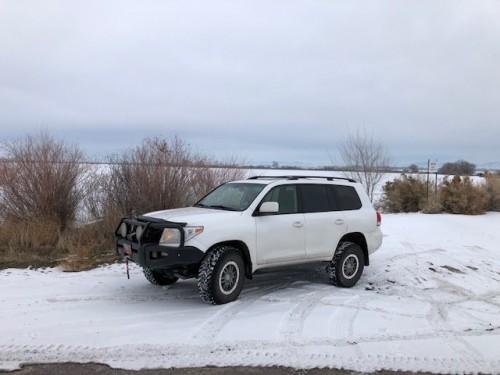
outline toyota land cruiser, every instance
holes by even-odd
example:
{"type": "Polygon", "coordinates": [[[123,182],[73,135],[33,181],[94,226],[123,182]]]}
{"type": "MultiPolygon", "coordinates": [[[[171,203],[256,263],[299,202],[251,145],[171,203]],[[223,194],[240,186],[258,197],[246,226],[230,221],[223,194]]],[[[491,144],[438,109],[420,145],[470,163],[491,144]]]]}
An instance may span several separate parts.
{"type": "Polygon", "coordinates": [[[146,277],[152,284],[163,285],[172,284],[180,278],[197,278],[200,296],[207,303],[222,304],[234,301],[242,290],[245,278],[251,279],[256,270],[313,262],[324,262],[331,284],[341,287],[353,287],[360,278],[364,267],[369,265],[370,255],[380,247],[382,242],[381,217],[375,210],[361,185],[350,179],[335,177],[280,176],[276,177],[258,176],[245,180],[225,183],[211,192],[191,207],[159,211],[132,218],[123,218],[117,228],[115,235],[118,255],[142,266],[146,277]]]}

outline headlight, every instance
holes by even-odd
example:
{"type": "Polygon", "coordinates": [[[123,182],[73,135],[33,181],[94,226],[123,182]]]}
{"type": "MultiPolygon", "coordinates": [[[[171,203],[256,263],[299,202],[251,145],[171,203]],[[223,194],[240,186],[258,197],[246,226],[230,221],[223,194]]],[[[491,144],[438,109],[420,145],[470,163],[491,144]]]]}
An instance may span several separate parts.
{"type": "Polygon", "coordinates": [[[160,245],[169,246],[180,246],[181,236],[180,232],[178,229],[172,228],[167,228],[165,229],[164,229],[161,237],[159,243],[160,245]]]}
{"type": "Polygon", "coordinates": [[[136,228],[135,233],[137,240],[141,240],[140,239],[143,233],[143,227],[139,225],[136,228]]]}
{"type": "Polygon", "coordinates": [[[119,227],[119,231],[118,229],[119,234],[123,237],[126,237],[127,233],[127,224],[123,222],[122,222],[119,227]]]}
{"type": "MultiPolygon", "coordinates": [[[[159,244],[166,246],[180,246],[181,238],[181,233],[179,229],[173,228],[165,228],[160,239],[159,244]]],[[[183,228],[184,232],[184,240],[187,241],[193,238],[204,231],[204,227],[187,227],[183,228]]]]}

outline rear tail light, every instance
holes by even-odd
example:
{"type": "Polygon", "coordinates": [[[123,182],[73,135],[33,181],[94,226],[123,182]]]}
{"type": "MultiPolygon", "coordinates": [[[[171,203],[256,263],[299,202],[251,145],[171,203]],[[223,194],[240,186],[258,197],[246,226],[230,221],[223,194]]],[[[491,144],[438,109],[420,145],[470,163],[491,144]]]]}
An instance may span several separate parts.
{"type": "Polygon", "coordinates": [[[376,212],[377,226],[380,226],[381,224],[381,219],[382,221],[381,215],[378,211],[376,212]]]}

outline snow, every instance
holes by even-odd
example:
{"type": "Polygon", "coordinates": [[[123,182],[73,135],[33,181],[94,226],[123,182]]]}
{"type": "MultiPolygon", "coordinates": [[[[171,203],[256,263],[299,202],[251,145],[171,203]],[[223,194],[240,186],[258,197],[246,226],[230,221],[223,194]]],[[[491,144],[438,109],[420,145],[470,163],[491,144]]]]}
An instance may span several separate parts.
{"type": "Polygon", "coordinates": [[[364,373],[381,370],[426,371],[437,373],[479,373],[500,374],[500,213],[490,213],[480,216],[405,214],[383,214],[384,242],[380,250],[374,254],[359,283],[352,289],[340,289],[329,285],[321,266],[316,265],[260,274],[247,281],[239,300],[220,306],[206,305],[198,296],[196,280],[184,280],[167,287],[154,286],[148,283],[137,266],[131,266],[131,279],[127,280],[124,264],[113,264],[86,272],[65,273],[57,269],[9,269],[0,271],[0,369],[14,370],[24,363],[75,362],[97,362],[127,369],[209,366],[288,366],[298,368],[342,368],[364,373]]]}

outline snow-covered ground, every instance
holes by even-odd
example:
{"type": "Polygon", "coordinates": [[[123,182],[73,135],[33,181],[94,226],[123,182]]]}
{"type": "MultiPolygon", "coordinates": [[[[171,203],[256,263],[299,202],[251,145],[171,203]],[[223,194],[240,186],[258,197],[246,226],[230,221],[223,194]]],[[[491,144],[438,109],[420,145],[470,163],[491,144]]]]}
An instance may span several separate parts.
{"type": "Polygon", "coordinates": [[[477,373],[500,374],[500,212],[478,216],[405,214],[388,214],[383,216],[384,245],[372,258],[357,286],[349,290],[329,286],[320,266],[311,266],[258,275],[247,282],[239,299],[227,305],[211,306],[203,303],[199,297],[195,280],[181,281],[167,288],[150,285],[136,266],[131,269],[131,280],[126,279],[124,264],[115,264],[86,272],[64,273],[57,269],[29,270],[7,269],[0,272],[0,369],[16,369],[21,363],[73,362],[98,362],[129,369],[235,365],[260,366],[280,365],[298,368],[331,367],[367,372],[385,369],[442,373],[477,373]]]}

